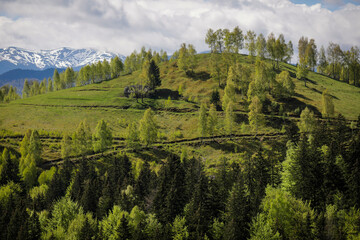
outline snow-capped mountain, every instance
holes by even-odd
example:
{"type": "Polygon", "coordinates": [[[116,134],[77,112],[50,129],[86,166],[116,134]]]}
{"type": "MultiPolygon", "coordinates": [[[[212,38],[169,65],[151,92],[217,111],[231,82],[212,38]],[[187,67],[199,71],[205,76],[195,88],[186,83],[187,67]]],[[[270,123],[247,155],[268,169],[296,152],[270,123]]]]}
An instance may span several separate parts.
{"type": "MultiPolygon", "coordinates": [[[[19,69],[42,70],[48,68],[66,68],[70,66],[74,68],[79,68],[85,65],[93,63],[98,61],[109,60],[117,55],[117,54],[109,52],[95,50],[93,49],[80,49],[62,48],[51,50],[47,50],[33,51],[19,48],[15,47],[9,47],[7,48],[0,49],[0,74],[15,69],[19,69]]],[[[124,56],[118,55],[123,61],[124,56]]]]}

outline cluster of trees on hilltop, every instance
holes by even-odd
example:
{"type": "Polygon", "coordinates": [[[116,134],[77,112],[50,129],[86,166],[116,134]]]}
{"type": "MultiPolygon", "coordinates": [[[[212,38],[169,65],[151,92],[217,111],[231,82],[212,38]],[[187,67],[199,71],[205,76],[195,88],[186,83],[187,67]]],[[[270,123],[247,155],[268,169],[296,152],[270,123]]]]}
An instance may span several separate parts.
{"type": "MultiPolygon", "coordinates": [[[[229,161],[222,156],[211,171],[207,171],[202,160],[190,156],[185,147],[180,156],[164,151],[167,156],[166,161],[158,162],[154,159],[130,159],[126,154],[104,157],[101,161],[81,160],[76,166],[66,160],[61,166],[45,170],[38,167],[36,162],[42,149],[36,131],[28,132],[21,145],[21,158],[5,148],[0,157],[0,239],[187,239],[356,239],[360,237],[359,208],[360,136],[358,130],[351,133],[341,117],[335,123],[325,122],[319,123],[314,120],[310,113],[304,113],[299,125],[301,133],[300,137],[290,136],[286,146],[280,142],[276,145],[264,145],[260,142],[252,147],[258,148],[252,155],[245,151],[238,161],[229,161]],[[35,169],[35,174],[31,174],[27,168],[35,169]]],[[[107,128],[101,121],[93,138],[93,143],[101,140],[107,128]]],[[[80,126],[74,136],[82,133],[80,126]]],[[[143,124],[150,121],[144,116],[143,124]]],[[[146,131],[147,127],[141,127],[141,132],[146,131]]]]}
{"type": "Polygon", "coordinates": [[[77,86],[81,86],[86,85],[91,83],[95,83],[114,78],[118,77],[124,69],[122,61],[116,56],[115,58],[111,59],[110,63],[105,59],[103,62],[99,61],[96,63],[82,67],[79,72],[75,72],[72,67],[68,67],[64,72],[59,73],[57,69],[54,70],[53,78],[45,79],[39,83],[38,81],[29,81],[25,79],[23,90],[22,92],[23,98],[60,90],[77,86]]]}
{"type": "Polygon", "coordinates": [[[12,86],[7,85],[0,87],[0,103],[2,102],[6,102],[6,103],[20,98],[20,96],[17,92],[17,88],[12,86]]]}
{"type": "Polygon", "coordinates": [[[160,52],[154,51],[150,49],[146,50],[147,49],[144,46],[138,54],[136,50],[127,57],[124,62],[124,69],[125,73],[131,73],[144,67],[144,64],[148,64],[152,59],[156,64],[157,65],[162,62],[166,62],[169,60],[168,57],[167,52],[162,50],[160,52]]]}

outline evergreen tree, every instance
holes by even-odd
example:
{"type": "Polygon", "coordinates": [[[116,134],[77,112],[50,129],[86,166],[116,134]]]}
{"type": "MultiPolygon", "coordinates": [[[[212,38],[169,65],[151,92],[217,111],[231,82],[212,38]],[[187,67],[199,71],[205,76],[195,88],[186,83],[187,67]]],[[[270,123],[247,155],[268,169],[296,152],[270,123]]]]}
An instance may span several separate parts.
{"type": "Polygon", "coordinates": [[[92,150],[91,134],[90,129],[85,120],[81,122],[80,123],[78,127],[74,133],[72,137],[73,144],[73,148],[75,152],[75,154],[83,155],[92,150]]]}
{"type": "Polygon", "coordinates": [[[73,150],[72,141],[71,137],[67,134],[64,134],[64,135],[61,142],[61,152],[62,158],[67,158],[72,154],[73,150]]]}
{"type": "Polygon", "coordinates": [[[104,120],[100,120],[98,123],[92,138],[94,152],[101,152],[108,148],[112,146],[112,135],[111,131],[104,120]]]}
{"type": "Polygon", "coordinates": [[[22,93],[22,97],[25,98],[29,97],[30,95],[30,87],[28,79],[25,79],[22,93]]]}
{"type": "Polygon", "coordinates": [[[250,61],[253,61],[254,55],[255,57],[256,47],[256,33],[253,31],[249,30],[245,36],[245,47],[248,51],[249,53],[248,58],[249,56],[250,61]]]}
{"type": "Polygon", "coordinates": [[[249,108],[250,111],[248,115],[250,126],[251,127],[253,131],[257,132],[259,126],[263,125],[265,121],[264,115],[262,113],[262,105],[258,97],[256,96],[254,97],[253,97],[250,105],[249,108]]]}
{"type": "Polygon", "coordinates": [[[155,89],[157,87],[161,85],[160,74],[159,68],[158,67],[154,60],[151,60],[150,63],[148,71],[148,83],[147,83],[150,87],[151,89],[155,89]]]}
{"type": "Polygon", "coordinates": [[[235,117],[233,111],[233,103],[234,102],[230,101],[227,106],[225,112],[225,130],[228,135],[230,135],[232,134],[235,122],[235,117]]]}
{"type": "Polygon", "coordinates": [[[121,60],[120,60],[118,56],[115,56],[117,57],[111,59],[110,65],[111,69],[111,78],[115,78],[120,76],[120,73],[124,70],[124,66],[121,60]]]}
{"type": "Polygon", "coordinates": [[[140,121],[139,123],[140,139],[146,146],[150,145],[156,141],[157,139],[157,134],[158,132],[157,125],[154,118],[152,110],[150,108],[146,110],[143,117],[140,121]]]}
{"type": "Polygon", "coordinates": [[[226,205],[226,210],[224,214],[225,223],[224,230],[224,239],[246,239],[248,236],[248,226],[249,220],[248,201],[246,195],[245,189],[242,178],[241,176],[238,181],[234,183],[228,199],[226,205]]]}
{"type": "Polygon", "coordinates": [[[60,76],[56,68],[54,71],[53,77],[54,89],[56,91],[63,89],[61,87],[61,85],[60,76]]]}
{"type": "Polygon", "coordinates": [[[131,122],[133,123],[129,123],[126,129],[126,143],[128,147],[132,148],[136,148],[138,144],[139,140],[139,133],[137,125],[135,122],[131,122]]]}
{"type": "Polygon", "coordinates": [[[202,103],[199,112],[199,126],[198,124],[199,132],[201,137],[205,137],[207,132],[207,116],[205,103],[202,103]]]}
{"type": "Polygon", "coordinates": [[[225,112],[229,102],[231,102],[235,103],[235,86],[234,82],[236,77],[235,72],[236,71],[232,68],[234,67],[230,67],[229,73],[228,75],[227,82],[226,86],[224,90],[224,94],[222,103],[222,107],[225,112]]]}
{"type": "Polygon", "coordinates": [[[218,117],[216,112],[216,108],[214,104],[211,104],[210,107],[208,115],[207,124],[207,130],[209,135],[212,136],[216,134],[218,121],[218,117]]]}
{"type": "Polygon", "coordinates": [[[54,89],[53,84],[53,82],[50,77],[48,80],[48,87],[47,92],[52,92],[54,89]]]}

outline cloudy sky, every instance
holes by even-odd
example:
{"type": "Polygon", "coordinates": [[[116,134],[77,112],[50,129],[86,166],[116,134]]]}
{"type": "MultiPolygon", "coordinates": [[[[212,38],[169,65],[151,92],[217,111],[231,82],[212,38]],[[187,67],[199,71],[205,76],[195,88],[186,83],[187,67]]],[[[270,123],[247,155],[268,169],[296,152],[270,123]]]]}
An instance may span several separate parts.
{"type": "Polygon", "coordinates": [[[318,45],[327,45],[329,41],[340,43],[343,48],[355,45],[360,46],[360,0],[324,0],[320,1],[310,0],[196,0],[190,1],[186,0],[0,0],[0,48],[13,46],[36,50],[64,47],[81,48],[86,47],[112,51],[126,55],[143,46],[150,47],[155,50],[163,49],[171,53],[177,49],[182,42],[194,44],[198,52],[209,50],[204,42],[204,37],[208,29],[228,28],[232,29],[237,25],[244,31],[250,30],[267,35],[272,31],[276,35],[283,33],[287,41],[291,39],[296,47],[299,38],[303,35],[314,39],[318,45]]]}

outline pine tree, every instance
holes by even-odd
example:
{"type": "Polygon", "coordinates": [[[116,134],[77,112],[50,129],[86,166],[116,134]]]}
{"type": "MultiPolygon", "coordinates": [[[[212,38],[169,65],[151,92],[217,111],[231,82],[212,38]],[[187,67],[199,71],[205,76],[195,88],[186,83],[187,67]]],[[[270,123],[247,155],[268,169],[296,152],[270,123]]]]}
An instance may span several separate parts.
{"type": "Polygon", "coordinates": [[[199,132],[201,137],[205,137],[207,132],[207,120],[206,107],[204,103],[202,103],[199,112],[199,132]]]}
{"type": "Polygon", "coordinates": [[[235,122],[235,118],[233,110],[233,103],[234,102],[230,101],[227,106],[225,112],[225,130],[228,135],[230,135],[232,134],[235,122]]]}
{"type": "Polygon", "coordinates": [[[226,209],[224,214],[225,224],[224,229],[225,234],[224,239],[247,239],[248,235],[249,214],[248,207],[248,201],[246,197],[245,187],[241,176],[239,179],[236,183],[235,181],[226,204],[226,209]]]}
{"type": "Polygon", "coordinates": [[[56,68],[54,71],[53,77],[54,89],[56,91],[63,89],[61,87],[61,83],[60,76],[56,68]]]}
{"type": "Polygon", "coordinates": [[[262,106],[261,102],[257,96],[253,97],[250,105],[249,108],[250,111],[248,115],[250,126],[251,127],[253,131],[257,132],[259,127],[264,124],[265,120],[264,116],[262,113],[262,106]]]}
{"type": "Polygon", "coordinates": [[[216,108],[214,104],[211,104],[210,107],[208,115],[207,124],[207,130],[209,135],[212,136],[216,134],[217,129],[218,117],[216,112],[216,108]]]}
{"type": "Polygon", "coordinates": [[[48,80],[48,87],[47,92],[52,92],[54,90],[53,87],[53,82],[50,77],[48,80]]]}
{"type": "Polygon", "coordinates": [[[159,68],[158,67],[154,60],[151,60],[150,63],[148,71],[148,83],[147,83],[150,87],[151,89],[155,89],[157,87],[161,85],[160,74],[159,68]]]}
{"type": "Polygon", "coordinates": [[[111,131],[104,120],[100,120],[98,123],[92,138],[94,152],[101,152],[108,148],[112,146],[112,135],[111,131]]]}
{"type": "Polygon", "coordinates": [[[139,133],[137,125],[134,121],[133,123],[129,123],[128,127],[126,129],[126,143],[128,147],[132,148],[136,148],[138,144],[139,140],[139,133]]]}
{"type": "Polygon", "coordinates": [[[235,74],[234,68],[232,67],[230,67],[229,72],[227,79],[227,83],[225,88],[224,90],[224,94],[222,103],[222,107],[224,111],[225,111],[230,101],[234,103],[235,103],[235,86],[234,82],[236,77],[235,74]]]}
{"type": "Polygon", "coordinates": [[[81,122],[80,123],[77,129],[74,133],[72,137],[74,150],[75,150],[75,154],[83,155],[90,151],[92,149],[91,134],[90,129],[85,120],[81,122]]]}
{"type": "Polygon", "coordinates": [[[118,56],[115,56],[117,57],[111,59],[110,65],[111,69],[111,78],[115,78],[120,76],[120,73],[124,70],[124,66],[121,60],[120,60],[118,56]]]}
{"type": "Polygon", "coordinates": [[[25,80],[22,93],[23,98],[26,98],[30,96],[30,87],[28,79],[25,79],[25,80]]]}
{"type": "Polygon", "coordinates": [[[72,141],[71,137],[67,134],[64,134],[64,135],[61,142],[61,152],[62,158],[67,158],[72,154],[73,150],[72,145],[72,141]]]}
{"type": "Polygon", "coordinates": [[[107,80],[110,79],[111,75],[111,68],[109,63],[105,58],[102,63],[102,69],[103,73],[102,78],[103,80],[107,80]]]}
{"type": "Polygon", "coordinates": [[[140,139],[146,146],[150,145],[156,141],[157,139],[157,134],[158,132],[157,125],[154,118],[152,110],[150,108],[146,110],[143,117],[140,121],[139,124],[140,124],[139,128],[140,134],[140,139]]]}

